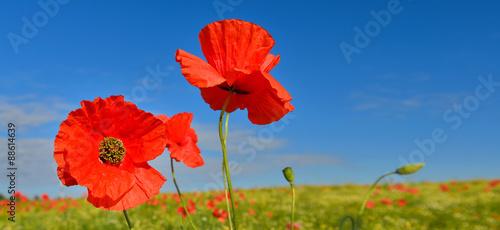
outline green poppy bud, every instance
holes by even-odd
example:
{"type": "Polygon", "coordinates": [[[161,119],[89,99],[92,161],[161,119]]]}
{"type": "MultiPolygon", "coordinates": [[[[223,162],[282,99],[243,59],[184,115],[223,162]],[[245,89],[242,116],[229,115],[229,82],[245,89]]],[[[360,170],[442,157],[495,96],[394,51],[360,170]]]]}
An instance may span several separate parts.
{"type": "Polygon", "coordinates": [[[294,175],[291,167],[285,167],[287,168],[283,169],[283,173],[285,177],[288,182],[293,183],[294,179],[294,175]]]}
{"type": "Polygon", "coordinates": [[[420,163],[418,164],[409,164],[399,168],[396,171],[397,174],[404,175],[412,174],[418,171],[423,167],[425,166],[425,163],[420,163]]]}

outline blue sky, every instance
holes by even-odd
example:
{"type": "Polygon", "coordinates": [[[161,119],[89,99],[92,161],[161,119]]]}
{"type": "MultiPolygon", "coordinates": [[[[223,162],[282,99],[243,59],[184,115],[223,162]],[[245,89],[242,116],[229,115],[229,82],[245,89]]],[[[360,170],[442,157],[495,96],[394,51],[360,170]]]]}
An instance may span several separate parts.
{"type": "MultiPolygon", "coordinates": [[[[79,196],[85,189],[81,187],[61,188],[52,154],[53,142],[59,126],[69,112],[80,107],[80,101],[113,95],[124,95],[141,109],[157,114],[173,115],[184,111],[194,113],[193,125],[199,136],[199,143],[206,165],[193,170],[176,163],[177,176],[183,190],[220,189],[220,148],[216,129],[219,112],[212,111],[203,101],[197,88],[189,84],[181,74],[173,54],[179,48],[203,58],[197,35],[205,25],[218,20],[236,18],[259,24],[272,35],[276,43],[271,53],[281,55],[281,61],[270,73],[292,94],[295,110],[274,124],[265,126],[252,125],[248,120],[246,111],[236,111],[230,117],[229,158],[233,163],[233,186],[241,187],[287,186],[281,171],[286,166],[293,166],[297,184],[315,184],[372,183],[380,174],[393,170],[405,162],[424,162],[428,165],[421,172],[409,177],[392,179],[400,181],[437,181],[500,178],[500,108],[500,57],[500,28],[499,3],[494,1],[457,1],[450,3],[413,0],[392,0],[364,2],[338,1],[238,1],[93,1],[43,0],[37,1],[1,1],[0,50],[3,59],[0,63],[0,125],[5,127],[0,136],[5,146],[8,121],[17,124],[18,172],[17,185],[20,190],[31,196],[45,192],[52,196],[61,194],[79,196]]],[[[168,179],[161,191],[173,191],[168,155],[163,155],[150,163],[168,179]]],[[[4,177],[0,182],[0,194],[7,194],[7,181],[4,177]]],[[[0,161],[0,166],[6,173],[7,163],[6,159],[0,161]]]]}

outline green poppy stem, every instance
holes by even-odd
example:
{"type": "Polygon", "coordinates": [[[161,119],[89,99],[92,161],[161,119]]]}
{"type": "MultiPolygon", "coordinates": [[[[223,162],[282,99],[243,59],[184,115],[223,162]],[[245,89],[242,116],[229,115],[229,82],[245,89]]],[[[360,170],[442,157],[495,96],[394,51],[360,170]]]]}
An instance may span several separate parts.
{"type": "Polygon", "coordinates": [[[374,184],[370,187],[367,194],[366,194],[359,211],[356,220],[355,229],[359,229],[360,224],[360,220],[365,208],[367,202],[370,195],[378,183],[385,177],[397,173],[395,172],[392,172],[385,174],[378,178],[374,184]]]}
{"type": "Polygon", "coordinates": [[[225,189],[224,190],[226,200],[225,204],[226,202],[228,212],[228,216],[230,221],[228,221],[230,226],[230,229],[233,229],[232,219],[232,215],[230,211],[229,212],[230,208],[231,210],[229,202],[227,186],[226,179],[226,171],[224,163],[222,165],[223,178],[224,186],[225,189]]]}
{"type": "Polygon", "coordinates": [[[355,229],[355,223],[353,217],[349,216],[345,216],[342,220],[339,227],[339,230],[342,230],[343,225],[345,221],[349,219],[351,222],[351,229],[355,229]]]}
{"type": "Polygon", "coordinates": [[[292,182],[290,182],[292,194],[292,199],[291,216],[291,229],[294,229],[294,211],[295,207],[294,209],[295,203],[295,192],[294,183],[292,182]]]}
{"type": "MultiPolygon", "coordinates": [[[[224,185],[224,192],[226,199],[226,203],[228,212],[228,216],[230,221],[228,221],[230,225],[230,229],[233,229],[232,216],[231,212],[229,212],[230,208],[228,194],[226,178],[226,170],[225,165],[223,162],[222,164],[223,179],[224,185]]],[[[229,113],[226,113],[225,123],[224,138],[224,145],[226,145],[228,129],[228,125],[229,113]]]]}
{"type": "Polygon", "coordinates": [[[177,190],[177,192],[180,198],[181,204],[183,205],[184,211],[186,214],[192,227],[196,230],[197,229],[193,223],[189,213],[187,209],[186,205],[183,199],[180,191],[175,178],[175,175],[173,163],[173,158],[171,158],[171,167],[174,184],[177,190]]]}
{"type": "Polygon", "coordinates": [[[129,229],[133,229],[131,222],[129,218],[126,210],[123,210],[123,213],[127,222],[129,229]]]}
{"type": "MultiPolygon", "coordinates": [[[[226,176],[227,179],[227,183],[231,200],[231,210],[227,210],[232,212],[232,221],[234,229],[237,229],[235,209],[234,199],[232,186],[228,164],[226,150],[226,144],[227,136],[223,136],[223,123],[225,111],[227,107],[234,92],[230,90],[228,96],[225,101],[219,118],[219,135],[221,143],[223,155],[223,163],[226,176]]],[[[226,131],[227,129],[227,121],[226,123],[226,131]]]]}

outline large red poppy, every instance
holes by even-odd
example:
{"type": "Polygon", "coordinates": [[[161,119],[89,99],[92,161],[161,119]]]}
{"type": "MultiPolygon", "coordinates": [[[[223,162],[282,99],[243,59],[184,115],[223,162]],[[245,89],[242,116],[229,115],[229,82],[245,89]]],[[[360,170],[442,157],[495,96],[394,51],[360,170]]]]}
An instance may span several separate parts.
{"type": "Polygon", "coordinates": [[[161,174],[149,165],[147,161],[152,160],[163,153],[167,141],[164,123],[153,115],[137,108],[133,103],[124,101],[124,96],[111,96],[103,100],[99,97],[92,101],[81,101],[82,108],[70,112],[67,119],[61,123],[59,132],[56,137],[54,155],[58,168],[58,176],[65,186],[79,185],[87,187],[88,191],[87,200],[95,206],[107,210],[123,210],[132,208],[146,201],[151,197],[159,193],[159,190],[166,180],[161,174]]]}
{"type": "Polygon", "coordinates": [[[240,20],[233,19],[214,22],[204,27],[199,35],[202,50],[207,62],[180,49],[176,53],[176,61],[180,63],[182,73],[190,84],[200,88],[202,97],[210,106],[213,110],[221,110],[226,99],[231,89],[235,94],[231,99],[226,110],[229,114],[239,108],[248,110],[248,116],[250,121],[255,124],[267,124],[280,119],[295,108],[289,102],[292,98],[282,85],[272,77],[269,73],[279,62],[280,57],[269,53],[275,42],[269,33],[258,25],[240,20]]]}
{"type": "Polygon", "coordinates": [[[179,162],[183,161],[185,165],[193,168],[204,165],[204,161],[200,155],[201,151],[196,144],[198,140],[194,129],[190,128],[191,122],[192,122],[193,114],[184,112],[184,113],[177,114],[170,118],[165,115],[158,115],[157,118],[161,119],[165,124],[165,129],[167,137],[167,144],[168,150],[171,154],[169,156],[179,162]]]}

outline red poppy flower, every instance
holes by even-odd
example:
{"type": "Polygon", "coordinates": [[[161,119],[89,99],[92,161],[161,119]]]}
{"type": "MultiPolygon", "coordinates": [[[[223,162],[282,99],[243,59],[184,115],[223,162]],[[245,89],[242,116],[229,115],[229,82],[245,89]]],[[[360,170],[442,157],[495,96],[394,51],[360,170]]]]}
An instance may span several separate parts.
{"type": "Polygon", "coordinates": [[[404,199],[400,199],[397,201],[397,205],[401,207],[402,207],[406,206],[407,202],[406,199],[402,198],[404,199]]]}
{"type": "Polygon", "coordinates": [[[248,211],[249,215],[255,215],[255,211],[253,209],[249,209],[248,211]]]}
{"type": "Polygon", "coordinates": [[[234,19],[214,22],[204,27],[199,35],[202,50],[207,62],[180,49],[176,53],[176,61],[180,63],[182,73],[191,85],[200,88],[202,97],[210,106],[213,110],[222,110],[223,105],[231,90],[235,93],[232,97],[226,109],[229,114],[239,108],[248,110],[248,118],[252,123],[262,125],[277,121],[295,108],[289,102],[292,98],[282,85],[272,77],[269,73],[279,62],[280,57],[269,53],[275,42],[269,33],[261,27],[249,22],[234,19]]]}
{"type": "Polygon", "coordinates": [[[214,209],[216,207],[214,201],[210,200],[209,200],[206,205],[208,209],[214,209]]]}
{"type": "Polygon", "coordinates": [[[218,219],[219,222],[224,223],[228,216],[228,213],[221,209],[215,209],[212,213],[213,216],[218,219]]]}
{"type": "Polygon", "coordinates": [[[451,191],[450,190],[450,188],[448,186],[444,185],[440,185],[440,189],[445,192],[451,191]]]}
{"type": "Polygon", "coordinates": [[[167,146],[170,153],[170,157],[174,159],[178,162],[183,161],[185,165],[193,168],[204,165],[204,161],[200,155],[201,151],[196,144],[198,140],[194,129],[190,128],[191,122],[192,122],[193,114],[184,112],[184,113],[177,114],[170,118],[165,115],[158,115],[157,118],[161,119],[165,124],[165,129],[167,137],[167,146]]]}
{"type": "Polygon", "coordinates": [[[50,201],[50,198],[47,193],[43,193],[41,196],[42,200],[45,201],[50,201]]]}
{"type": "MultiPolygon", "coordinates": [[[[303,226],[298,223],[294,223],[293,229],[301,229],[302,227],[303,226]]],[[[288,222],[286,228],[287,230],[291,230],[292,228],[291,222],[288,222]]]]}
{"type": "Polygon", "coordinates": [[[383,198],[385,199],[381,199],[381,203],[388,205],[393,205],[393,201],[391,199],[383,198]]]}
{"type": "Polygon", "coordinates": [[[166,180],[161,174],[149,165],[147,161],[152,160],[163,153],[167,140],[165,133],[165,126],[163,122],[152,114],[138,109],[133,103],[124,101],[123,96],[111,96],[103,100],[99,97],[92,101],[81,101],[82,108],[70,112],[67,119],[61,123],[59,132],[56,137],[54,155],[58,168],[58,176],[65,186],[79,185],[87,187],[88,191],[87,200],[95,206],[107,210],[123,210],[132,208],[146,201],[151,197],[159,193],[160,188],[166,180]]]}
{"type": "Polygon", "coordinates": [[[374,201],[368,200],[365,205],[366,208],[370,209],[375,207],[376,205],[376,203],[374,201]]]}

